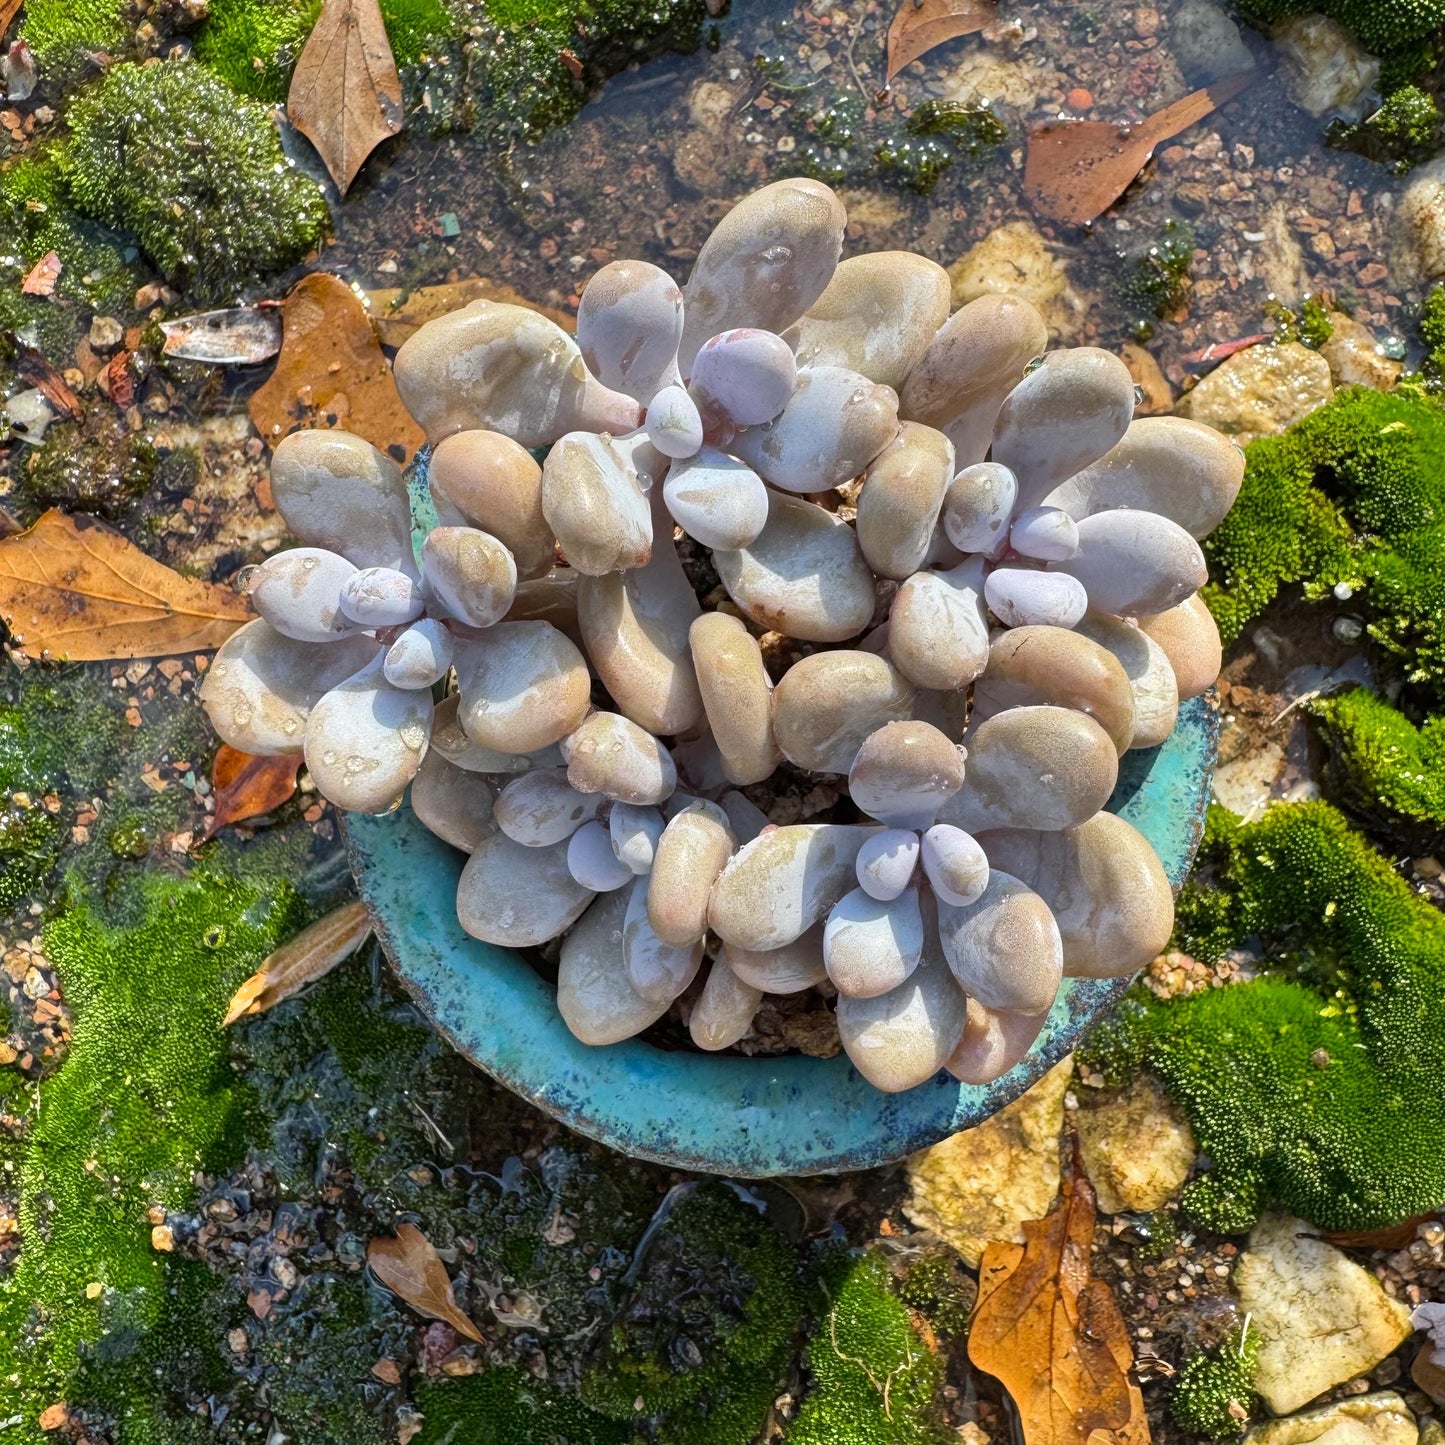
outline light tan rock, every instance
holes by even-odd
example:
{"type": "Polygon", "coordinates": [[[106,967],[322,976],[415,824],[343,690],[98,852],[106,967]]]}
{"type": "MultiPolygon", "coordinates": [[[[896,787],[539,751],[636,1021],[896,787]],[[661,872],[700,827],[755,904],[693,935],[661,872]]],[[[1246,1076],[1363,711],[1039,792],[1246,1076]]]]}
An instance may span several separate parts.
{"type": "Polygon", "coordinates": [[[1415,169],[1398,205],[1395,232],[1397,264],[1406,278],[1413,277],[1423,282],[1445,279],[1445,157],[1439,157],[1415,169]]]}
{"type": "Polygon", "coordinates": [[[526,772],[536,764],[529,754],[506,754],[480,745],[467,736],[459,720],[460,695],[452,693],[435,706],[430,752],[438,753],[459,768],[469,773],[500,775],[526,772]]]}
{"type": "Polygon", "coordinates": [[[605,385],[646,405],[660,389],[681,382],[675,359],[683,328],[683,295],[673,278],[656,266],[641,260],[623,259],[604,264],[588,281],[578,308],[576,335],[578,347],[589,370],[605,385]]]}
{"type": "Polygon", "coordinates": [[[1156,513],[1137,510],[1111,510],[1091,515],[1079,523],[1079,550],[1071,559],[1049,564],[1049,572],[1071,575],[1085,587],[1090,608],[1122,616],[1161,612],[1179,604],[1202,588],[1208,577],[1207,566],[1198,542],[1181,526],[1156,513]]]}
{"type": "Polygon", "coordinates": [[[1278,1420],[1267,1421],[1251,1428],[1244,1437],[1244,1445],[1399,1445],[1430,1445],[1402,1397],[1393,1391],[1381,1392],[1341,1400],[1278,1420]]]}
{"type": "Polygon", "coordinates": [[[1318,353],[1294,341],[1278,345],[1261,344],[1237,353],[1208,375],[1179,401],[1178,414],[1207,424],[1245,444],[1258,437],[1281,433],[1334,398],[1328,362],[1318,353]]]}
{"type": "Polygon", "coordinates": [[[762,187],[738,202],[721,220],[704,243],[684,290],[685,326],[678,357],[685,376],[702,342],[723,331],[739,327],[755,327],[780,333],[797,321],[824,293],[838,265],[847,215],[837,195],[823,183],[803,178],[790,178],[762,187]]]}
{"type": "Polygon", "coordinates": [[[1080,1090],[1080,1107],[1075,1117],[1085,1171],[1094,1186],[1100,1208],[1106,1213],[1147,1212],[1161,1208],[1183,1186],[1198,1152],[1188,1121],[1151,1074],[1139,1074],[1121,1091],[1101,1097],[1091,1090],[1080,1090]]]}
{"type": "Polygon", "coordinates": [[[652,1002],[640,996],[629,981],[623,958],[623,931],[630,890],[622,889],[598,896],[563,942],[558,967],[557,1007],[569,1029],[580,1041],[592,1045],[605,1045],[621,1041],[646,1029],[666,1012],[669,1004],[652,1002]]]}
{"type": "Polygon", "coordinates": [[[454,652],[460,699],[458,717],[467,736],[484,747],[506,753],[530,753],[558,741],[580,725],[590,704],[591,679],[584,657],[564,635],[545,621],[505,622],[458,641],[454,652]]]}
{"type": "MultiPolygon", "coordinates": [[[[1085,300],[1075,288],[1065,263],[1030,219],[1019,219],[995,228],[948,269],[954,306],[963,307],[981,297],[1016,297],[1036,310],[1048,332],[1066,341],[1073,339],[1085,312],[1085,300]]],[[[1031,354],[1041,354],[1045,345],[1039,344],[1031,354]]]]}
{"type": "Polygon", "coordinates": [[[801,824],[771,829],[736,852],[714,885],[709,907],[709,925],[726,944],[754,952],[767,952],[797,940],[822,919],[853,885],[855,860],[861,843],[875,830],[863,826],[828,824],[801,824]]]}
{"type": "Polygon", "coordinates": [[[671,795],[677,783],[676,768],[667,750],[656,738],[620,714],[599,711],[591,713],[579,727],[562,741],[569,783],[581,793],[600,793],[618,802],[642,806],[658,804],[671,795]]]}
{"type": "Polygon", "coordinates": [[[1275,1414],[1289,1414],[1330,1388],[1371,1370],[1413,1333],[1408,1306],[1387,1296],[1376,1278],[1340,1250],[1318,1238],[1312,1227],[1287,1215],[1271,1214],[1262,1219],[1251,1233],[1248,1250],[1240,1256],[1232,1279],[1243,1311],[1249,1314],[1260,1339],[1256,1387],[1275,1414]]]}
{"type": "Polygon", "coordinates": [[[840,642],[860,634],[872,618],[875,602],[874,579],[863,558],[853,528],[828,510],[802,499],[770,491],[768,521],[756,539],[746,549],[714,551],[713,562],[730,597],[757,626],[808,642],[840,642]]]}
{"type": "Polygon", "coordinates": [[[710,613],[696,619],[689,628],[689,642],[706,717],[728,781],[741,786],[761,781],[770,776],[781,756],[772,729],[772,686],[758,643],[739,620],[723,613],[710,613]]]}
{"type": "Polygon", "coordinates": [[[564,933],[582,914],[595,895],[572,878],[567,866],[567,845],[565,841],[545,847],[526,848],[499,831],[484,839],[470,856],[457,885],[457,914],[463,930],[482,941],[512,948],[536,947],[564,933]]]}
{"type": "Polygon", "coordinates": [[[730,1047],[747,1034],[763,997],[763,991],[742,981],[720,956],[710,967],[707,979],[689,1017],[689,1031],[694,1044],[706,1051],[716,1051],[730,1047]]]}
{"type": "Polygon", "coordinates": [[[597,675],[624,715],[647,731],[660,736],[673,736],[693,730],[703,718],[703,704],[689,644],[689,627],[702,611],[670,540],[656,547],[648,564],[620,573],[582,577],[578,591],[578,614],[587,652],[597,675]]]}
{"type": "Polygon", "coordinates": [[[1198,594],[1165,613],[1141,616],[1137,620],[1139,627],[1162,648],[1173,670],[1180,699],[1187,699],[1201,695],[1216,682],[1222,663],[1222,646],[1217,625],[1202,597],[1198,594]]]}
{"type": "Polygon", "coordinates": [[[839,264],[824,292],[790,332],[800,368],[824,365],[846,367],[896,391],[928,348],[936,332],[949,317],[951,280],[942,267],[915,252],[883,251],[853,257],[839,264]]]}
{"type": "Polygon", "coordinates": [[[907,888],[890,900],[878,900],[860,887],[850,890],[833,907],[826,920],[823,939],[824,959],[830,981],[842,996],[853,998],[874,998],[897,988],[915,971],[924,953],[924,922],[917,888],[907,888]]]}
{"type": "Polygon", "coordinates": [[[954,448],[944,434],[920,423],[904,422],[897,435],[871,465],[859,496],[855,528],[864,559],[876,575],[901,581],[917,571],[926,561],[943,502],[954,476],[954,448]]]}
{"type": "Polygon", "coordinates": [[[1351,121],[1362,119],[1369,108],[1369,98],[1380,76],[1380,59],[1368,52],[1342,24],[1320,13],[1292,16],[1273,27],[1271,34],[1280,56],[1284,87],[1294,103],[1313,117],[1334,114],[1351,121]]]}
{"type": "Polygon", "coordinates": [[[697,799],[669,820],[655,852],[648,903],[649,915],[654,932],[666,943],[681,947],[701,939],[707,930],[708,905],[712,887],[734,850],[735,840],[726,813],[717,804],[697,799]]]}
{"type": "Polygon", "coordinates": [[[984,460],[990,445],[998,413],[1006,395],[1022,377],[1029,360],[1045,351],[1049,329],[1030,301],[1009,286],[980,285],[967,296],[954,295],[960,308],[940,329],[901,389],[899,417],[924,423],[944,432],[955,445],[957,467],[964,468],[984,460]]]}
{"type": "Polygon", "coordinates": [[[1318,349],[1329,365],[1335,387],[1358,385],[1384,391],[1392,390],[1403,371],[1403,363],[1385,356],[1382,348],[1369,328],[1343,313],[1336,311],[1330,313],[1331,335],[1318,349]]]}
{"type": "Polygon", "coordinates": [[[395,359],[394,377],[403,402],[434,443],[458,431],[487,430],[499,432],[526,448],[548,445],[572,430],[622,434],[640,426],[644,412],[635,400],[606,388],[587,371],[576,342],[552,321],[522,306],[479,300],[427,323],[403,344],[395,359]]]}
{"type": "Polygon", "coordinates": [[[496,537],[472,527],[438,526],[427,535],[422,551],[428,611],[479,629],[492,626],[508,613],[514,598],[517,574],[512,554],[496,537]]]}
{"type": "Polygon", "coordinates": [[[866,737],[887,723],[910,717],[916,690],[887,659],[860,650],[840,649],[815,653],[793,664],[778,683],[773,696],[773,731],[783,755],[799,767],[816,772],[848,773],[866,737]]]}
{"type": "MultiPolygon", "coordinates": [[[[1090,819],[1106,803],[1117,781],[1118,756],[1111,738],[1093,718],[1070,709],[1041,705],[1009,709],[986,720],[969,736],[967,772],[962,790],[943,807],[940,821],[953,824],[977,835],[984,828],[1021,827],[1063,830],[1090,819]]],[[[1004,871],[1029,879],[1006,865],[1004,871]]]]}
{"type": "Polygon", "coordinates": [[[427,471],[431,495],[441,524],[479,527],[496,537],[513,553],[519,577],[526,579],[544,576],[553,564],[555,539],[543,515],[541,500],[542,469],[526,449],[497,432],[475,430],[456,433],[443,439],[432,453],[427,471]]]}
{"type": "Polygon", "coordinates": [[[959,1133],[910,1157],[907,1168],[910,1196],[903,1209],[918,1228],[931,1230],[957,1250],[970,1268],[976,1268],[989,1241],[1023,1243],[1022,1223],[1044,1218],[1053,1205],[1060,1186],[1059,1139],[1064,1117],[1064,1097],[1073,1074],[1072,1057],[1058,1063],[1025,1093],[981,1125],[959,1133]]]}
{"type": "Polygon", "coordinates": [[[1023,880],[1044,898],[1053,912],[1063,938],[1065,976],[1096,977],[1127,976],[1146,964],[1166,948],[1174,921],[1173,895],[1167,878],[1149,842],[1127,822],[1111,813],[1098,813],[1076,828],[1049,832],[1006,829],[989,831],[978,837],[992,865],[1023,880]]]}
{"type": "Polygon", "coordinates": [[[990,647],[988,665],[973,687],[974,717],[979,722],[1013,707],[1047,704],[1079,711],[1093,718],[1107,732],[1120,754],[1130,746],[1134,731],[1134,697],[1128,676],[1116,655],[1080,631],[1044,626],[1023,626],[996,635],[990,647]]]}
{"type": "Polygon", "coordinates": [[[1105,649],[1116,659],[1128,678],[1133,700],[1133,727],[1128,747],[1146,748],[1160,745],[1170,736],[1176,723],[1180,698],[1174,670],[1165,651],[1152,637],[1132,623],[1105,613],[1090,612],[1076,626],[1076,631],[1105,649]]]}
{"type": "Polygon", "coordinates": [[[1120,357],[1128,368],[1136,384],[1144,393],[1143,398],[1136,405],[1136,418],[1168,414],[1173,410],[1174,390],[1155,357],[1142,346],[1126,342],[1120,349],[1120,357]]]}

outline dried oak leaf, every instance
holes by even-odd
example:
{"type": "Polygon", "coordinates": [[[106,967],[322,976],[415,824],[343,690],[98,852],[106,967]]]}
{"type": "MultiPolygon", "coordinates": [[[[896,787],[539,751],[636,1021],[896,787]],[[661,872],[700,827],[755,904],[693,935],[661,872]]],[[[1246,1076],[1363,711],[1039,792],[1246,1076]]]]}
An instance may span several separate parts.
{"type": "Polygon", "coordinates": [[[38,261],[22,280],[22,293],[26,295],[48,297],[53,295],[60,276],[63,270],[63,264],[55,251],[50,251],[38,261]]]}
{"type": "MultiPolygon", "coordinates": [[[[222,1027],[228,1026],[242,1017],[262,1013],[331,971],[358,948],[371,933],[371,921],[363,902],[344,904],[300,932],[265,959],[258,970],[240,986],[230,1002],[222,1027]]],[[[299,756],[287,760],[298,766],[299,756]]]]}
{"type": "Polygon", "coordinates": [[[897,73],[910,63],[945,41],[979,31],[999,17],[996,0],[920,0],[902,0],[888,31],[886,82],[890,84],[897,73]]]}
{"type": "Polygon", "coordinates": [[[327,0],[296,65],[288,93],[287,110],[291,122],[313,143],[343,196],[371,152],[383,141],[402,130],[404,122],[400,79],[377,0],[327,0]]]}
{"type": "Polygon", "coordinates": [[[1029,132],[1023,191],[1035,210],[1053,220],[1076,224],[1091,222],[1109,208],[1136,178],[1160,144],[1196,124],[1242,91],[1256,75],[1253,70],[1226,78],[1186,96],[1150,116],[1136,126],[1097,121],[1054,120],[1035,127],[1029,132]]]}
{"type": "Polygon", "coordinates": [[[20,10],[25,0],[0,0],[0,36],[4,33],[20,10]]]}
{"type": "Polygon", "coordinates": [[[223,827],[268,813],[286,802],[294,793],[302,756],[298,754],[263,756],[249,755],[223,743],[214,760],[212,782],[215,807],[200,841],[205,842],[223,827]]]}
{"type": "Polygon", "coordinates": [[[302,279],[282,304],[283,344],[272,376],[250,397],[249,412],[262,438],[273,447],[287,432],[308,427],[338,427],[359,435],[404,464],[424,441],[424,434],[402,404],[388,363],[363,303],[346,283],[332,274],[316,273],[302,279]]]}
{"type": "Polygon", "coordinates": [[[483,1337],[473,1322],[457,1305],[446,1269],[432,1245],[415,1225],[400,1223],[394,1237],[380,1237],[370,1240],[367,1251],[368,1263],[380,1282],[421,1314],[446,1322],[468,1339],[481,1343],[483,1337]]]}
{"type": "Polygon", "coordinates": [[[399,347],[427,322],[459,309],[478,299],[522,306],[542,314],[569,333],[575,332],[576,316],[568,311],[536,304],[505,283],[478,277],[414,289],[390,288],[371,290],[366,293],[382,343],[389,347],[399,347]]]}
{"type": "Polygon", "coordinates": [[[0,541],[0,618],[11,632],[12,645],[29,658],[77,661],[166,656],[215,649],[253,615],[248,601],[231,589],[186,578],[152,558],[100,521],[88,516],[68,516],[52,508],[27,531],[0,541]]]}
{"type": "Polygon", "coordinates": [[[1129,1378],[1132,1355],[1127,1328],[1108,1284],[1091,1276],[1091,1255],[1096,1209],[1094,1191],[1076,1161],[1073,1176],[1065,1181],[1060,1203],[1045,1220],[1023,1222],[1024,1244],[989,1243],[980,1264],[979,1300],[969,1333],[970,1361],[1001,1380],[1019,1409],[1025,1445],[1148,1445],[1149,1433],[1139,1389],[1129,1378]]]}

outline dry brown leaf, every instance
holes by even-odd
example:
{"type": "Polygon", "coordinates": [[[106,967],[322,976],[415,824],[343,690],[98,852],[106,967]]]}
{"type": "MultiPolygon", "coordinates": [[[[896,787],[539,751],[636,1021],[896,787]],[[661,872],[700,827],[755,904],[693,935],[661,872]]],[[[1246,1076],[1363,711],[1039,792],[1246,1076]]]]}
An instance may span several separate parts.
{"type": "Polygon", "coordinates": [[[0,36],[4,33],[20,10],[24,0],[0,0],[0,36]]]}
{"type": "MultiPolygon", "coordinates": [[[[1395,1225],[1372,1231],[1344,1231],[1322,1232],[1317,1236],[1338,1247],[1397,1250],[1404,1249],[1416,1239],[1418,1226],[1436,1218],[1436,1212],[1432,1211],[1403,1221],[1395,1225]]],[[[1311,1237],[1302,1233],[1300,1237],[1311,1237]]]]}
{"type": "Polygon", "coordinates": [[[332,274],[316,273],[303,278],[286,299],[282,309],[284,338],[272,377],[250,397],[250,415],[261,436],[271,446],[292,430],[310,427],[337,427],[356,433],[404,464],[426,438],[401,402],[388,363],[362,302],[347,284],[332,274]]]}
{"type": "Polygon", "coordinates": [[[223,743],[214,761],[212,782],[215,807],[200,841],[205,842],[223,827],[271,812],[294,794],[302,758],[300,754],[265,756],[249,755],[223,743]]]}
{"type": "Polygon", "coordinates": [[[297,63],[288,92],[287,111],[291,122],[313,143],[343,196],[370,153],[383,141],[403,129],[402,86],[377,0],[327,0],[297,63]]]}
{"type": "Polygon", "coordinates": [[[22,380],[40,390],[59,415],[68,415],[72,420],[81,421],[84,417],[84,411],[74,392],[65,381],[60,371],[37,349],[21,342],[10,332],[10,337],[18,352],[18,372],[22,380]]]}
{"type": "Polygon", "coordinates": [[[1091,1275],[1091,1255],[1096,1211],[1094,1191],[1078,1163],[1076,1141],[1074,1172],[1065,1182],[1060,1203],[1046,1219],[1023,1223],[1024,1245],[989,1243],[980,1265],[979,1299],[969,1334],[969,1359],[1003,1383],[1019,1409],[1025,1445],[1148,1445],[1149,1434],[1140,1391],[1129,1378],[1132,1354],[1127,1328],[1109,1286],[1091,1275]]]}
{"type": "Polygon", "coordinates": [[[920,0],[900,0],[899,7],[888,32],[886,81],[889,85],[900,70],[944,41],[979,31],[999,17],[996,0],[920,0]]]}
{"type": "Polygon", "coordinates": [[[63,264],[55,251],[50,251],[38,261],[22,280],[22,294],[46,297],[53,295],[59,278],[63,270],[63,264]]]}
{"type": "Polygon", "coordinates": [[[1054,220],[1081,225],[1097,218],[1128,188],[1160,144],[1192,126],[1241,92],[1256,75],[1252,70],[1222,80],[1186,96],[1150,116],[1135,127],[1107,122],[1066,120],[1045,123],[1030,130],[1023,191],[1036,211],[1054,220]]]}
{"type": "Polygon", "coordinates": [[[575,332],[576,318],[571,312],[534,303],[506,284],[485,278],[469,279],[413,289],[391,288],[373,290],[366,293],[382,343],[390,347],[399,347],[426,323],[478,300],[508,303],[537,311],[570,333],[575,332]]]}
{"type": "Polygon", "coordinates": [[[483,1337],[473,1322],[457,1305],[446,1269],[430,1242],[414,1225],[401,1222],[394,1237],[378,1237],[370,1241],[367,1252],[368,1264],[382,1284],[423,1315],[445,1321],[467,1338],[480,1343],[483,1337]]]}
{"type": "Polygon", "coordinates": [[[355,902],[341,906],[301,931],[264,960],[257,972],[243,983],[231,1000],[222,1027],[228,1026],[242,1017],[262,1013],[293,995],[308,984],[326,975],[360,946],[371,932],[371,920],[363,903],[355,902]]]}
{"type": "Polygon", "coordinates": [[[248,600],[230,589],[186,578],[153,559],[97,519],[87,516],[67,516],[53,509],[44,513],[30,530],[0,541],[0,618],[11,631],[13,645],[27,657],[75,661],[166,656],[214,649],[252,616],[248,600]]]}

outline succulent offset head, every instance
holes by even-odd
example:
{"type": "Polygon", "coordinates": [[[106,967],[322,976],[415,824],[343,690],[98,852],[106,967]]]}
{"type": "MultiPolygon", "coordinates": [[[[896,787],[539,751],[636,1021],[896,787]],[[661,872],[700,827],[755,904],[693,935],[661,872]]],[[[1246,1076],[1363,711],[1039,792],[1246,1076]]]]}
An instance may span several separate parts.
{"type": "Polygon", "coordinates": [[[1165,946],[1173,921],[1170,885],[1146,840],[1104,808],[1126,749],[1158,745],[1218,670],[1219,637],[1197,593],[1206,576],[1198,542],[1225,516],[1243,479],[1238,448],[1205,426],[1175,418],[1133,420],[1134,386],[1122,362],[1091,347],[1050,352],[1039,315],[1016,297],[985,297],[950,316],[947,274],[926,258],[895,252],[840,260],[845,212],[821,183],[788,179],[745,198],[718,224],[684,288],[647,262],[610,263],[586,287],[574,339],[531,310],[481,301],[421,328],[395,360],[399,392],[432,441],[428,479],[440,524],[414,552],[406,482],[391,458],[344,432],[298,432],[276,448],[271,489],[299,546],[252,570],[246,582],[259,615],[220,650],[201,694],[219,734],[248,753],[303,752],[319,791],[340,807],[377,813],[409,799],[420,822],[467,855],[456,903],[466,931],[493,944],[528,949],[561,939],[557,1004],[575,1035],[597,1046],[635,1035],[676,1009],[701,1049],[726,1049],[747,1036],[763,997],[815,989],[836,1001],[838,1036],[857,1069],[882,1090],[913,1088],[944,1068],[972,1084],[993,1080],[1027,1055],[1065,977],[1129,975],[1165,946]],[[835,784],[821,820],[774,827],[757,805],[781,767],[835,784]]]}

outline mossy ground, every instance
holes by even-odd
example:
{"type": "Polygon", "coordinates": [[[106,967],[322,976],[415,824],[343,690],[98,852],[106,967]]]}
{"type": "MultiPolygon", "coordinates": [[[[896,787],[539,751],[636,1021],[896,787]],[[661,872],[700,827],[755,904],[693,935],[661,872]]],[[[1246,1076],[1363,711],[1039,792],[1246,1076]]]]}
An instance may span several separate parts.
{"type": "Polygon", "coordinates": [[[1273,1202],[1326,1229],[1376,1229],[1433,1208],[1445,1194],[1445,1099],[1437,1085],[1445,1064],[1445,915],[1414,895],[1383,857],[1330,806],[1319,803],[1275,806],[1260,822],[1241,825],[1214,809],[1204,859],[1214,872],[1209,885],[1190,883],[1179,901],[1179,944],[1196,957],[1209,960],[1252,934],[1264,940],[1270,965],[1264,977],[1162,1003],[1139,990],[1090,1044],[1090,1054],[1113,1073],[1143,1064],[1155,1071],[1186,1111],[1210,1168],[1185,1186],[1184,1207],[1197,1221],[1220,1232],[1243,1232],[1273,1202]]]}

